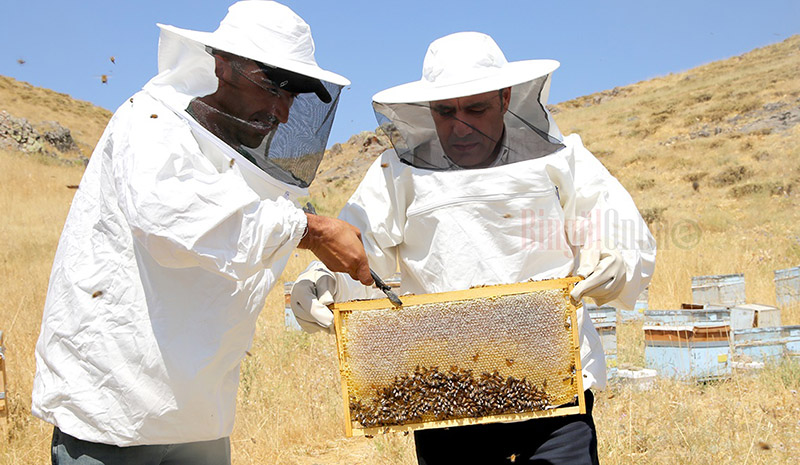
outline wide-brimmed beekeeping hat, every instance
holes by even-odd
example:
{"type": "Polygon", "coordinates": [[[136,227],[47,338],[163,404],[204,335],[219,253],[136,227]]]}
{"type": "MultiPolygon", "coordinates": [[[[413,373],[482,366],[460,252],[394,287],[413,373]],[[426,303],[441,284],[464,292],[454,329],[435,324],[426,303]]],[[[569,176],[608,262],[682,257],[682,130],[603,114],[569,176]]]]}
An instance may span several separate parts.
{"type": "Polygon", "coordinates": [[[403,103],[435,101],[473,95],[504,88],[530,81],[549,74],[559,67],[559,61],[546,59],[526,60],[509,62],[499,47],[490,36],[476,32],[460,32],[443,37],[431,43],[424,59],[421,79],[384,90],[374,95],[373,100],[380,103],[403,103]]]}

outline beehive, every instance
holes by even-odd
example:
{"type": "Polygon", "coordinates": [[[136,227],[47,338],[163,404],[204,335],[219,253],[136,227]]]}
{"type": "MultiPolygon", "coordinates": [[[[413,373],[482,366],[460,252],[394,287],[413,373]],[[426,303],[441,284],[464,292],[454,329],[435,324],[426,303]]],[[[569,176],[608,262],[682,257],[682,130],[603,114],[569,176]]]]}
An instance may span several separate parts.
{"type": "Polygon", "coordinates": [[[570,304],[569,291],[580,278],[566,278],[509,285],[479,287],[464,291],[402,296],[403,307],[395,309],[387,299],[346,302],[333,305],[342,385],[346,436],[464,425],[585,412],[575,307],[570,304]]]}

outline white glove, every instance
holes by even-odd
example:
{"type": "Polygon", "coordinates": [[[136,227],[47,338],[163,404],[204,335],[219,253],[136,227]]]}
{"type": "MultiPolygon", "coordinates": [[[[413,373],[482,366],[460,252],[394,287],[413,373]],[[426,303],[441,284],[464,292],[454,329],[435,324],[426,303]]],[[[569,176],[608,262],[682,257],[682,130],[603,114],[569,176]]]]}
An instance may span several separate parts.
{"type": "Polygon", "coordinates": [[[626,284],[626,270],[623,258],[619,251],[612,249],[586,249],[581,251],[580,262],[576,275],[586,278],[576,284],[570,294],[573,305],[578,306],[584,297],[592,297],[598,305],[602,305],[618,297],[626,284]]]}
{"type": "Polygon", "coordinates": [[[295,317],[302,329],[309,332],[324,330],[331,331],[333,327],[333,314],[326,305],[332,304],[334,300],[333,295],[336,289],[336,280],[334,274],[326,268],[319,262],[313,262],[309,268],[298,276],[291,290],[290,303],[295,317]]]}

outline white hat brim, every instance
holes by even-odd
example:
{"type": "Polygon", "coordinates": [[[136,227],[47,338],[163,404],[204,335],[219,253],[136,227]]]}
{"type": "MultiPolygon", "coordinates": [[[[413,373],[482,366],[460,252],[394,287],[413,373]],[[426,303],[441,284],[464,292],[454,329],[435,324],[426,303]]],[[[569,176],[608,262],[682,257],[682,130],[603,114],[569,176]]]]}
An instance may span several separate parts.
{"type": "Polygon", "coordinates": [[[512,86],[533,80],[551,73],[559,67],[560,63],[555,60],[541,59],[539,60],[526,60],[507,63],[495,73],[489,76],[462,82],[436,85],[424,79],[392,87],[377,93],[373,96],[373,102],[391,104],[435,101],[479,94],[512,86]]]}
{"type": "Polygon", "coordinates": [[[314,65],[287,59],[283,57],[272,55],[259,48],[254,47],[246,43],[232,43],[221,39],[213,33],[190,30],[162,24],[156,24],[160,28],[201,44],[221,50],[266,64],[315,78],[341,86],[346,86],[351,83],[347,78],[314,65]]]}

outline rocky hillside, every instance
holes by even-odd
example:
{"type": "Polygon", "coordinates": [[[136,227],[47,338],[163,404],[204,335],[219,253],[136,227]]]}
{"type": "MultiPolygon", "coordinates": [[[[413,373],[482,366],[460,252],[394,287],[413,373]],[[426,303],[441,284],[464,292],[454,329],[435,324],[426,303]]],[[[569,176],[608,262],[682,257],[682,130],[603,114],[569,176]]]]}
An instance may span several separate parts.
{"type": "Polygon", "coordinates": [[[38,154],[67,163],[82,162],[88,158],[111,116],[111,112],[86,102],[73,99],[68,95],[37,87],[8,77],[0,76],[0,148],[20,151],[31,154],[38,154]]]}

